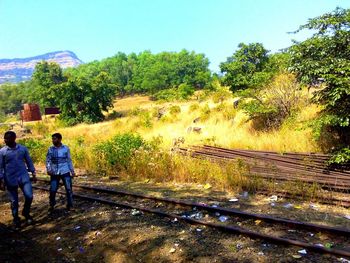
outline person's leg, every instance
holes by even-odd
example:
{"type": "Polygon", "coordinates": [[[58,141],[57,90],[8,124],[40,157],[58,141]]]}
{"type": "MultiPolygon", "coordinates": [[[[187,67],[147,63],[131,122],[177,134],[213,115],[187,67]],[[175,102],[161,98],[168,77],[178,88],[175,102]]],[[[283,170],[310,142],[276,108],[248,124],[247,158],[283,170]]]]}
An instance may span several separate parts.
{"type": "Polygon", "coordinates": [[[13,215],[13,220],[16,227],[20,227],[20,220],[18,214],[18,188],[17,186],[13,187],[9,187],[8,185],[7,190],[8,194],[10,199],[12,215],[13,215]]]}
{"type": "Polygon", "coordinates": [[[25,198],[24,207],[22,213],[22,214],[26,219],[28,223],[32,223],[32,218],[30,215],[30,210],[33,199],[33,192],[31,182],[27,182],[22,185],[20,185],[20,187],[23,193],[25,198]]]}
{"type": "Polygon", "coordinates": [[[73,207],[73,198],[72,185],[72,181],[70,175],[70,173],[68,173],[63,175],[62,174],[62,178],[66,192],[67,204],[67,208],[68,210],[73,207]]]}
{"type": "Polygon", "coordinates": [[[50,210],[54,210],[53,209],[56,203],[55,196],[56,198],[56,193],[58,189],[59,183],[59,176],[53,175],[50,180],[50,195],[49,200],[50,206],[50,210]]]}

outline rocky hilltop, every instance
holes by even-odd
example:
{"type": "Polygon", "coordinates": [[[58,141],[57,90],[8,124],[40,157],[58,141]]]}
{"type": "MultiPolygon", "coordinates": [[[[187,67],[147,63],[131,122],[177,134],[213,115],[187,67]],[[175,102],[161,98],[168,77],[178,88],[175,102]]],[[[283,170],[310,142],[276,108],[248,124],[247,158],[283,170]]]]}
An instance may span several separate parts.
{"type": "Polygon", "coordinates": [[[51,62],[55,62],[59,64],[63,68],[71,67],[75,67],[83,63],[73,52],[69,51],[57,51],[42,55],[26,58],[2,59],[0,59],[0,83],[10,82],[15,83],[28,80],[30,79],[34,70],[36,63],[37,63],[43,60],[51,62]]]}

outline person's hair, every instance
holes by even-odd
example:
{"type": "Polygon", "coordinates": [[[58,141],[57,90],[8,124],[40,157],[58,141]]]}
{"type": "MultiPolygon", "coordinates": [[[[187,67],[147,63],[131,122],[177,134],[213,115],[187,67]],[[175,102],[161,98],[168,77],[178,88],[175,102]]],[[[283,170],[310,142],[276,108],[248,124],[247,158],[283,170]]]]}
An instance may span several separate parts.
{"type": "Polygon", "coordinates": [[[4,138],[8,136],[10,136],[12,138],[16,138],[16,133],[13,131],[6,131],[4,135],[4,138]]]}
{"type": "Polygon", "coordinates": [[[54,133],[53,135],[52,133],[52,138],[55,138],[53,137],[60,139],[62,139],[62,135],[59,133],[54,133]]]}

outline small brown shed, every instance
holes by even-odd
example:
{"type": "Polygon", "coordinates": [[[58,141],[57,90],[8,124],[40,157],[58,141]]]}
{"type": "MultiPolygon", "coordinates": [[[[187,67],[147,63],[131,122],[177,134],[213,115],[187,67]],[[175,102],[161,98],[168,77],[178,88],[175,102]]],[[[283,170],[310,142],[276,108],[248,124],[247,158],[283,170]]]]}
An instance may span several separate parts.
{"type": "Polygon", "coordinates": [[[35,121],[42,120],[40,110],[39,105],[35,104],[24,104],[23,107],[23,109],[20,114],[21,114],[21,119],[25,122],[35,121]]]}

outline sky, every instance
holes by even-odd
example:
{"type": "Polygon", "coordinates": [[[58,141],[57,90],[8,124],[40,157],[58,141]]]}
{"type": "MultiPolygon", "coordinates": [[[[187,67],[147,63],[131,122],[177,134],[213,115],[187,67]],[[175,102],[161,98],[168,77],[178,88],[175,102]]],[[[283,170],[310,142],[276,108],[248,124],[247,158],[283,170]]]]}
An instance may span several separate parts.
{"type": "Polygon", "coordinates": [[[305,24],[307,20],[333,10],[338,6],[344,8],[350,8],[350,0],[225,0],[0,0],[0,58],[18,58],[29,57],[54,51],[65,50],[73,51],[84,63],[113,56],[119,51],[128,54],[132,52],[138,53],[147,50],[156,53],[163,51],[178,51],[185,49],[199,53],[203,53],[209,58],[211,71],[219,71],[219,64],[234,53],[239,43],[249,43],[258,42],[263,44],[265,48],[272,52],[276,52],[291,45],[291,39],[302,40],[308,36],[307,32],[295,35],[287,33],[297,29],[299,25],[305,24]]]}

